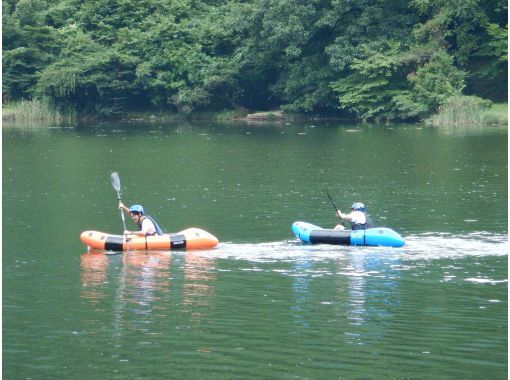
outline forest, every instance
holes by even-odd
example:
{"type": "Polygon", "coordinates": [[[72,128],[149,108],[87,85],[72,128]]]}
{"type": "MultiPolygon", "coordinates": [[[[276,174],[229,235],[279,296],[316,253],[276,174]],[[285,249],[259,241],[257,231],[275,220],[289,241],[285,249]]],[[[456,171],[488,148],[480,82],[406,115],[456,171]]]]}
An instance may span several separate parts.
{"type": "Polygon", "coordinates": [[[362,120],[418,120],[437,112],[438,108],[453,98],[466,97],[475,102],[507,102],[507,78],[507,1],[495,0],[138,0],[4,0],[2,4],[3,46],[3,71],[2,90],[3,102],[14,102],[24,99],[45,99],[60,109],[72,109],[79,114],[116,115],[135,110],[139,111],[183,113],[281,109],[286,112],[313,115],[335,115],[362,120]]]}

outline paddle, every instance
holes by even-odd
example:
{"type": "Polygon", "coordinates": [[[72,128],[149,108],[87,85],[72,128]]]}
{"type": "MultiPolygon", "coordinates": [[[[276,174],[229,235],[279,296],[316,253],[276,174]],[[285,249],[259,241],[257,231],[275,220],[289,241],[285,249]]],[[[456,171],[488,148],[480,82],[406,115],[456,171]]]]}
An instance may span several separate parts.
{"type": "MultiPolygon", "coordinates": [[[[113,172],[111,175],[111,179],[113,188],[116,190],[119,203],[119,204],[122,202],[120,192],[121,194],[121,187],[120,180],[119,176],[117,172],[113,172]]],[[[126,231],[126,227],[124,214],[124,210],[121,209],[121,216],[123,224],[124,230],[125,231],[126,231]]]]}
{"type": "Polygon", "coordinates": [[[340,217],[338,208],[337,207],[334,200],[333,199],[329,193],[328,189],[326,187],[326,193],[334,208],[336,212],[336,214],[339,218],[341,222],[341,223],[345,228],[345,225],[344,220],[340,217]]]}

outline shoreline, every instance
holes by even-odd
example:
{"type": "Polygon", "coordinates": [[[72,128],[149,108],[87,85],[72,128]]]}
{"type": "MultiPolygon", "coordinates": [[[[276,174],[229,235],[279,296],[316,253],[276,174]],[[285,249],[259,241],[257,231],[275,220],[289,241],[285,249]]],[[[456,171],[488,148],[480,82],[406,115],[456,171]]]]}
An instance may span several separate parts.
{"type": "MultiPolygon", "coordinates": [[[[39,114],[33,118],[23,115],[7,105],[2,110],[2,122],[8,124],[22,122],[48,122],[57,123],[69,121],[86,123],[95,122],[119,122],[123,123],[140,122],[148,123],[157,122],[198,121],[227,122],[241,122],[255,124],[259,123],[263,124],[268,123],[286,123],[299,120],[303,121],[308,120],[329,120],[355,124],[387,124],[388,122],[364,122],[360,120],[330,115],[317,115],[290,114],[279,110],[262,111],[250,113],[243,111],[201,112],[189,114],[169,113],[142,112],[128,113],[122,116],[110,117],[104,117],[84,114],[72,116],[62,116],[56,119],[54,115],[43,115],[39,114]]],[[[481,126],[500,125],[498,126],[508,125],[508,104],[500,103],[495,105],[481,115],[486,116],[486,121],[477,125],[481,126]]],[[[421,120],[419,121],[393,121],[389,123],[397,124],[422,124],[427,125],[427,120],[421,120]]],[[[443,124],[437,126],[459,126],[459,124],[443,124]]]]}

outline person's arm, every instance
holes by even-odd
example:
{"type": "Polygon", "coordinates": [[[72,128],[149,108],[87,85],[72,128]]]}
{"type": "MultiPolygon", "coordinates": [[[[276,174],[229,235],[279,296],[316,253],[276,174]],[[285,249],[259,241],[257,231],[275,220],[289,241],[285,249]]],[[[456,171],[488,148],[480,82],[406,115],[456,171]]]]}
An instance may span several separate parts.
{"type": "Polygon", "coordinates": [[[340,218],[345,220],[350,221],[352,220],[352,215],[350,214],[343,214],[339,209],[337,213],[337,214],[340,218]]]}

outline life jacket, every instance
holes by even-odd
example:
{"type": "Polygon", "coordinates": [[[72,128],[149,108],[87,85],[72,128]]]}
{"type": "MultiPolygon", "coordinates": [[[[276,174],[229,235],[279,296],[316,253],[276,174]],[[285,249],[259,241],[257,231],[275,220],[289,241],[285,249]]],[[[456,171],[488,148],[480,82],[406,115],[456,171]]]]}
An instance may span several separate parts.
{"type": "MultiPolygon", "coordinates": [[[[148,215],[144,215],[144,218],[146,218],[149,220],[154,224],[156,232],[154,234],[150,234],[146,236],[163,235],[164,235],[164,231],[152,217],[148,215]]],[[[138,231],[141,231],[142,229],[142,224],[140,221],[138,224],[137,222],[137,227],[138,231]]]]}
{"type": "Polygon", "coordinates": [[[368,215],[364,213],[365,217],[365,223],[352,223],[351,221],[351,229],[354,230],[363,230],[368,229],[373,227],[371,220],[368,215]]]}
{"type": "Polygon", "coordinates": [[[367,227],[367,223],[363,224],[358,224],[352,223],[351,226],[351,230],[364,230],[368,228],[370,227],[367,227]]]}

